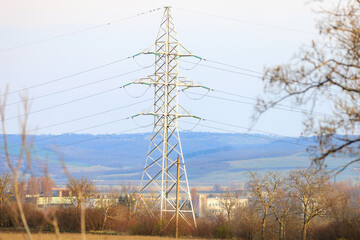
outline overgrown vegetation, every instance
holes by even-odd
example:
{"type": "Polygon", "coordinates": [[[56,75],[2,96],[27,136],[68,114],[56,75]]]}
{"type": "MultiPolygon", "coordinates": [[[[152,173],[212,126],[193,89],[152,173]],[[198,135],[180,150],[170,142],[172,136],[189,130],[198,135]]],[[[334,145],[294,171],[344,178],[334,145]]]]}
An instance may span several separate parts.
{"type": "MultiPolygon", "coordinates": [[[[180,222],[180,236],[221,239],[335,239],[360,239],[360,186],[352,184],[351,182],[331,183],[328,177],[315,169],[299,169],[284,175],[272,172],[262,175],[251,172],[245,189],[238,191],[228,189],[221,194],[217,196],[223,211],[216,213],[205,210],[205,215],[197,218],[198,229],[192,228],[184,222],[180,222]],[[239,197],[248,198],[247,205],[238,201],[239,197]]],[[[166,229],[162,228],[167,223],[160,223],[158,216],[149,214],[145,209],[139,209],[134,213],[133,203],[136,199],[135,189],[130,189],[129,185],[125,185],[118,191],[109,191],[112,201],[105,201],[106,195],[98,192],[96,196],[86,197],[85,226],[86,232],[95,232],[136,235],[174,236],[175,224],[170,224],[166,229]],[[93,197],[100,199],[98,204],[91,204],[93,197]],[[130,195],[132,200],[126,200],[130,195]]],[[[24,194],[21,200],[24,214],[31,232],[55,232],[55,225],[48,221],[55,219],[60,233],[70,232],[74,233],[81,232],[81,209],[76,205],[70,204],[66,206],[49,206],[37,207],[33,202],[26,203],[24,194]]],[[[14,198],[10,198],[0,206],[0,230],[19,230],[23,229],[23,223],[14,198]]],[[[91,181],[85,181],[91,185],[91,181]]],[[[80,178],[80,182],[85,180],[80,178]]]]}

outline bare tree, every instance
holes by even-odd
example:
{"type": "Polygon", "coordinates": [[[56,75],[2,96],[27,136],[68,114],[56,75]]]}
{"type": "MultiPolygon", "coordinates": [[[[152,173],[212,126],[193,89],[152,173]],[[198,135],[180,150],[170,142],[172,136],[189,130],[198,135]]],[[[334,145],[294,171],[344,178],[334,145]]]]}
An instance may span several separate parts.
{"type": "Polygon", "coordinates": [[[28,178],[26,190],[26,193],[32,195],[38,195],[40,190],[40,183],[39,178],[38,178],[34,176],[30,176],[32,177],[28,178]]]}
{"type": "Polygon", "coordinates": [[[360,204],[359,203],[359,194],[353,191],[360,187],[358,186],[354,186],[350,183],[341,182],[339,183],[334,183],[333,190],[330,194],[337,196],[337,200],[334,204],[330,206],[330,210],[327,214],[331,219],[337,222],[345,222],[351,224],[356,223],[359,218],[360,209],[359,208],[360,204]]]}
{"type": "Polygon", "coordinates": [[[227,218],[228,218],[228,222],[231,226],[231,222],[233,211],[239,202],[239,195],[240,195],[238,191],[229,191],[228,187],[225,192],[221,194],[220,193],[220,197],[219,201],[220,205],[226,212],[227,218]]]}
{"type": "Polygon", "coordinates": [[[318,170],[314,169],[300,169],[294,171],[290,173],[289,184],[293,188],[294,192],[293,196],[299,201],[300,205],[300,211],[302,218],[302,230],[301,239],[306,240],[307,236],[307,232],[309,225],[314,218],[319,217],[324,215],[334,201],[334,198],[330,197],[328,193],[331,193],[332,189],[328,176],[321,174],[318,170]]]}
{"type": "Polygon", "coordinates": [[[258,212],[255,206],[254,206],[250,203],[251,204],[241,205],[239,206],[234,209],[234,216],[233,227],[235,230],[235,234],[242,239],[247,239],[251,240],[256,239],[256,236],[260,229],[261,223],[258,212]]]}
{"type": "Polygon", "coordinates": [[[13,180],[10,173],[7,172],[1,175],[0,176],[0,207],[7,203],[9,199],[13,196],[13,180]]]}
{"type": "Polygon", "coordinates": [[[43,197],[50,198],[52,197],[53,193],[53,189],[56,185],[52,179],[48,176],[42,176],[39,181],[40,183],[40,193],[41,193],[43,197]]]}
{"type": "Polygon", "coordinates": [[[128,184],[122,184],[120,185],[121,189],[120,188],[121,193],[120,200],[120,204],[126,206],[127,210],[127,218],[128,222],[129,222],[133,215],[135,204],[137,200],[138,190],[138,188],[130,183],[129,181],[128,184]]]}
{"type": "MultiPolygon", "coordinates": [[[[120,190],[113,189],[106,194],[106,199],[101,203],[104,210],[104,216],[103,229],[104,229],[107,219],[124,220],[129,224],[135,213],[134,209],[136,201],[137,201],[138,191],[137,187],[128,182],[127,184],[123,183],[120,184],[120,190]],[[109,209],[112,209],[111,214],[109,214],[109,209]]],[[[144,209],[139,210],[139,206],[137,206],[136,213],[144,213],[141,211],[147,211],[144,209]]],[[[123,226],[126,228],[129,226],[125,225],[123,226]]]]}
{"type": "Polygon", "coordinates": [[[20,214],[21,220],[23,224],[27,234],[28,239],[32,240],[32,236],[24,213],[21,198],[21,194],[19,186],[19,178],[21,174],[20,170],[24,162],[24,157],[27,162],[28,167],[31,171],[31,156],[29,146],[27,132],[28,120],[28,116],[30,109],[30,105],[26,94],[20,95],[21,100],[22,104],[22,109],[23,113],[19,119],[19,124],[21,141],[19,153],[16,158],[11,157],[9,150],[8,139],[6,128],[6,109],[7,101],[8,87],[7,87],[4,94],[2,94],[3,98],[0,98],[0,110],[2,130],[3,146],[5,158],[12,175],[14,192],[15,197],[17,206],[20,214]]]}
{"type": "Polygon", "coordinates": [[[293,195],[292,189],[288,184],[288,179],[285,179],[284,181],[276,192],[275,200],[271,206],[270,207],[274,215],[276,220],[279,224],[279,240],[284,240],[285,238],[285,225],[288,219],[293,215],[295,210],[297,206],[295,199],[292,195],[293,195]]]}
{"type": "Polygon", "coordinates": [[[251,195],[254,201],[260,205],[262,212],[261,236],[261,240],[265,238],[266,221],[271,207],[278,198],[277,192],[283,181],[283,178],[278,175],[279,174],[269,172],[263,175],[260,175],[253,172],[249,171],[250,180],[247,183],[247,188],[251,195]]]}
{"type": "Polygon", "coordinates": [[[71,194],[69,198],[74,206],[76,206],[80,211],[80,218],[81,232],[82,240],[86,240],[86,233],[85,216],[85,212],[86,208],[85,203],[88,203],[90,199],[94,197],[96,193],[96,187],[94,182],[84,177],[78,178],[71,177],[66,168],[65,165],[64,161],[62,161],[63,167],[68,177],[68,182],[66,186],[70,190],[71,194]]]}
{"type": "MultiPolygon", "coordinates": [[[[47,204],[52,201],[51,200],[53,195],[53,188],[55,185],[54,181],[51,178],[49,173],[48,162],[48,158],[47,156],[43,162],[41,158],[37,157],[37,158],[40,168],[43,172],[43,176],[40,177],[39,182],[40,186],[39,189],[45,199],[45,203],[47,204]]],[[[57,240],[61,240],[60,229],[58,223],[58,221],[56,215],[56,208],[52,208],[44,207],[41,212],[46,222],[50,224],[54,227],[55,233],[57,240]]]]}
{"type": "Polygon", "coordinates": [[[104,230],[108,219],[109,217],[113,218],[114,217],[109,216],[109,213],[110,209],[116,207],[117,203],[118,205],[118,200],[120,195],[119,191],[115,189],[111,189],[105,194],[101,194],[100,197],[98,204],[103,210],[104,212],[104,217],[103,224],[101,229],[104,230]]]}
{"type": "MultiPolygon", "coordinates": [[[[264,112],[287,99],[292,100],[293,105],[299,107],[311,106],[311,111],[304,111],[306,118],[304,122],[304,134],[317,136],[316,142],[311,148],[313,162],[322,167],[326,159],[332,155],[356,156],[338,169],[338,173],[351,164],[360,161],[359,154],[360,137],[359,136],[360,114],[359,108],[360,84],[360,0],[341,0],[333,10],[319,10],[323,18],[317,23],[321,38],[317,41],[313,41],[310,47],[303,47],[291,63],[273,67],[266,70],[264,77],[266,95],[258,101],[256,119],[264,112]],[[332,111],[331,115],[314,112],[317,106],[321,106],[324,101],[330,106],[332,111]]],[[[323,2],[321,1],[313,0],[313,2],[323,2]]]]}
{"type": "Polygon", "coordinates": [[[71,177],[68,182],[66,186],[70,191],[71,192],[71,196],[69,197],[74,206],[78,208],[84,207],[84,204],[90,202],[88,201],[96,195],[96,187],[94,182],[84,177],[78,178],[71,177]]]}

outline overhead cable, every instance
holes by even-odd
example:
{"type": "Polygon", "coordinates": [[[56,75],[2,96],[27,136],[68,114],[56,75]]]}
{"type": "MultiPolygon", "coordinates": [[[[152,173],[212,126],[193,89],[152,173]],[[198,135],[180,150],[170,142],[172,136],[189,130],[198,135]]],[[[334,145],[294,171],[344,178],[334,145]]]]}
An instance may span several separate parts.
{"type": "Polygon", "coordinates": [[[124,58],[114,61],[104,64],[91,68],[78,72],[58,78],[48,81],[34,85],[29,87],[25,87],[25,88],[9,92],[6,94],[1,94],[0,96],[3,96],[21,92],[34,88],[46,85],[63,80],[69,78],[79,75],[89,72],[105,67],[121,62],[129,59],[133,57],[131,56],[124,58]]]}
{"type": "MultiPolygon", "coordinates": [[[[137,127],[131,129],[125,130],[110,134],[102,135],[90,138],[89,138],[79,141],[74,142],[67,144],[56,146],[57,150],[59,148],[61,148],[74,145],[79,144],[90,141],[106,138],[110,137],[127,132],[130,132],[135,130],[142,129],[142,127],[137,127]]],[[[54,149],[49,149],[44,148],[46,149],[32,151],[29,153],[34,154],[41,152],[48,151],[54,151],[54,149]]]]}
{"type": "MultiPolygon", "coordinates": [[[[291,110],[295,109],[300,111],[302,112],[306,112],[310,114],[320,115],[324,116],[333,117],[330,115],[325,113],[314,111],[310,111],[306,109],[296,107],[292,106],[288,106],[283,104],[275,104],[277,105],[273,108],[282,107],[284,107],[289,109],[291,110]]],[[[245,96],[229,92],[215,89],[212,89],[213,91],[225,94],[234,96],[251,100],[256,101],[258,101],[258,99],[245,96]]],[[[281,108],[281,110],[287,110],[282,108],[281,108]]]]}
{"type": "MultiPolygon", "coordinates": [[[[314,115],[329,116],[328,114],[316,112],[311,112],[307,110],[299,108],[294,108],[283,105],[280,105],[283,107],[275,106],[272,108],[276,109],[300,113],[307,112],[314,115]]],[[[210,95],[205,95],[197,93],[191,92],[187,92],[187,94],[197,95],[201,96],[208,97],[216,99],[228,101],[240,103],[250,105],[256,106],[257,104],[233,99],[221,97],[210,95]]]]}
{"type": "MultiPolygon", "coordinates": [[[[30,98],[29,101],[35,100],[37,99],[55,95],[61,93],[77,89],[88,86],[106,81],[123,76],[133,73],[141,71],[145,69],[146,68],[140,68],[142,69],[138,69],[124,73],[113,76],[99,80],[95,81],[85,84],[74,87],[69,88],[62,90],[54,92],[39,96],[30,98]]],[[[19,102],[14,102],[6,104],[6,106],[22,103],[22,101],[17,101],[19,102]]]]}
{"type": "MultiPolygon", "coordinates": [[[[112,121],[99,124],[84,128],[78,129],[74,131],[71,132],[74,133],[80,132],[86,130],[97,128],[99,127],[108,125],[122,121],[130,119],[130,117],[125,117],[127,118],[123,118],[115,120],[112,121]]],[[[43,138],[38,139],[34,139],[31,143],[40,142],[47,140],[61,137],[63,135],[51,135],[51,136],[43,138]]],[[[18,147],[22,145],[20,144],[16,145],[12,145],[10,148],[18,147]]]]}
{"type": "Polygon", "coordinates": [[[183,11],[199,14],[214,17],[229,20],[243,23],[248,24],[255,25],[277,29],[295,32],[310,34],[315,35],[317,34],[314,32],[288,27],[276,25],[265,23],[256,22],[247,20],[243,20],[241,19],[218,15],[210,13],[203,12],[192,10],[181,8],[174,8],[183,11]]]}
{"type": "MultiPolygon", "coordinates": [[[[251,77],[259,79],[263,79],[262,78],[261,76],[258,76],[246,73],[235,71],[227,69],[217,67],[204,64],[200,63],[199,63],[196,65],[219,70],[220,70],[228,72],[237,74],[251,77]]],[[[189,61],[181,59],[181,61],[189,63],[196,64],[196,63],[189,61]]]]}
{"type": "MultiPolygon", "coordinates": [[[[268,79],[264,77],[263,73],[249,69],[229,64],[203,58],[200,59],[202,59],[205,61],[214,63],[234,68],[241,70],[259,74],[263,75],[262,76],[258,76],[245,73],[217,67],[204,64],[197,63],[181,59],[181,61],[189,63],[196,64],[196,66],[200,65],[201,66],[210,68],[227,72],[236,74],[243,75],[255,78],[262,80],[266,79],[268,79]]],[[[321,90],[323,90],[336,93],[344,94],[344,91],[339,91],[334,89],[328,88],[324,88],[321,90]]],[[[311,86],[311,84],[302,84],[305,86],[311,86]]]]}
{"type": "MultiPolygon", "coordinates": [[[[26,131],[26,133],[34,132],[39,130],[53,127],[65,124],[70,123],[88,118],[101,115],[104,114],[122,109],[140,104],[141,104],[149,101],[153,99],[151,98],[145,100],[130,104],[114,108],[104,111],[92,114],[77,118],[66,121],[53,124],[37,128],[26,131]]],[[[19,132],[18,134],[20,134],[19,132]]]]}
{"type": "MultiPolygon", "coordinates": [[[[213,120],[208,119],[204,119],[202,118],[203,121],[205,121],[220,124],[228,126],[242,129],[246,130],[250,132],[257,132],[261,133],[266,134],[270,137],[270,135],[276,136],[282,138],[288,138],[293,140],[295,138],[287,136],[274,133],[267,131],[260,130],[254,129],[248,127],[244,127],[237,125],[227,123],[213,120]]],[[[315,142],[306,138],[302,138],[301,140],[312,143],[316,143],[315,142]]]]}
{"type": "Polygon", "coordinates": [[[25,47],[39,44],[53,40],[66,37],[85,32],[109,26],[113,24],[115,24],[119,22],[128,20],[134,18],[153,12],[154,12],[159,10],[163,8],[157,8],[151,10],[132,15],[132,16],[127,17],[111,21],[101,24],[86,28],[75,31],[62,34],[47,38],[35,41],[22,44],[0,50],[0,53],[25,47]]]}
{"type": "MultiPolygon", "coordinates": [[[[217,127],[210,126],[199,123],[196,125],[200,126],[217,130],[233,133],[236,133],[249,136],[252,137],[269,139],[273,139],[277,141],[291,144],[303,146],[308,147],[308,145],[299,143],[295,141],[288,141],[270,136],[266,135],[259,135],[247,133],[231,130],[226,129],[217,127]]],[[[182,120],[178,120],[185,123],[191,123],[183,120],[182,120]]],[[[234,125],[232,125],[232,127],[245,128],[234,125]]],[[[205,121],[209,121],[211,120],[203,119],[201,120],[205,121]]],[[[226,124],[224,125],[230,125],[228,124],[224,123],[226,124]]],[[[287,138],[291,138],[289,137],[284,137],[287,138]]],[[[221,122],[216,122],[218,123],[220,123],[221,122]]],[[[214,122],[215,124],[215,121],[213,121],[214,122]]],[[[223,122],[222,124],[224,124],[223,122]]]]}
{"type": "Polygon", "coordinates": [[[110,92],[114,91],[119,89],[119,87],[115,87],[117,88],[112,88],[104,91],[93,94],[83,97],[73,100],[65,102],[58,104],[45,108],[34,111],[27,113],[15,116],[8,118],[5,119],[5,121],[10,120],[29,115],[41,112],[58,107],[76,102],[93,97],[110,92]]]}

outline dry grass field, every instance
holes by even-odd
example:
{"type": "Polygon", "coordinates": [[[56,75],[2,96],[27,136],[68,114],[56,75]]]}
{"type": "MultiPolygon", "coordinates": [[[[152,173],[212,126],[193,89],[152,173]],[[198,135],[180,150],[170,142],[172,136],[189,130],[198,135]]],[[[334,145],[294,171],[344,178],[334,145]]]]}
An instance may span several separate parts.
{"type": "MultiPolygon", "coordinates": [[[[110,235],[88,234],[86,235],[87,239],[88,240],[167,240],[174,239],[176,238],[163,237],[141,236],[128,236],[110,235]]],[[[0,233],[0,240],[22,240],[26,239],[26,235],[21,233],[0,233]]],[[[41,234],[33,234],[33,240],[56,240],[56,238],[55,234],[49,234],[43,233],[41,234]]],[[[61,234],[61,239],[64,240],[77,240],[81,239],[81,234],[71,233],[63,233],[65,234],[61,234]]],[[[180,238],[183,239],[187,239],[185,238],[180,238]]]]}

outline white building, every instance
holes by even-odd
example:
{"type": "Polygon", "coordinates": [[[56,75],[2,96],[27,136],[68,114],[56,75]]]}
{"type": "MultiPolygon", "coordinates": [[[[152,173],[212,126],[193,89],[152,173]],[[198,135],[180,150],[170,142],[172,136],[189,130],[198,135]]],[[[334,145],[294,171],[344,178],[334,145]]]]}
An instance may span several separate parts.
{"type": "MultiPolygon", "coordinates": [[[[211,214],[216,215],[220,213],[226,213],[226,209],[225,208],[221,202],[221,200],[220,196],[217,196],[209,197],[208,194],[199,194],[199,204],[198,209],[199,217],[206,216],[207,212],[211,214]]],[[[237,207],[238,206],[243,206],[248,204],[248,199],[246,198],[238,198],[236,202],[237,207]]]]}

